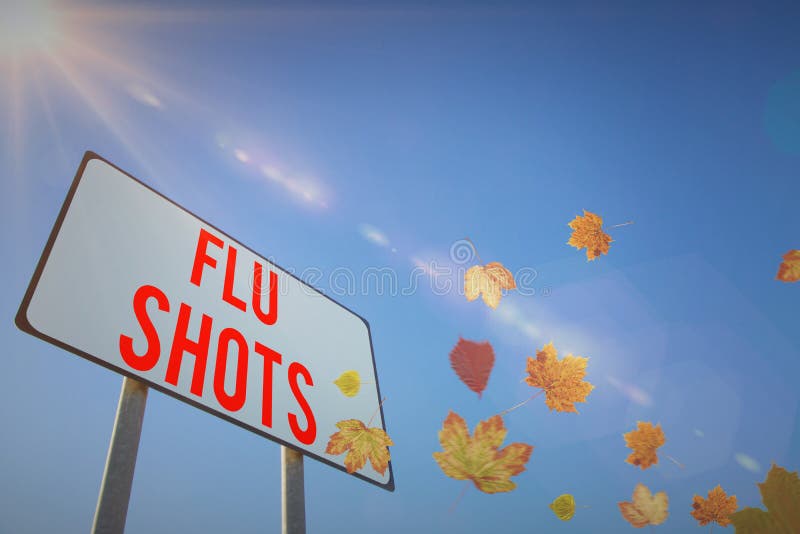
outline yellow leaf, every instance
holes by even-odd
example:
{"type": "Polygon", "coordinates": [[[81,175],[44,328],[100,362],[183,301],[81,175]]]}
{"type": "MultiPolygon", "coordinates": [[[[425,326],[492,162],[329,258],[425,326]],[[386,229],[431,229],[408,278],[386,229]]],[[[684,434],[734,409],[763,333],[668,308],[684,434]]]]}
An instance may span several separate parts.
{"type": "Polygon", "coordinates": [[[796,282],[800,280],[800,250],[789,250],[783,257],[783,262],[780,264],[776,279],[786,282],[796,282]]]}
{"type": "Polygon", "coordinates": [[[662,429],[659,423],[655,427],[649,422],[644,422],[638,421],[636,430],[623,434],[627,446],[633,450],[625,461],[644,470],[653,465],[658,463],[658,459],[656,450],[664,444],[666,440],[662,429]]]}
{"type": "Polygon", "coordinates": [[[737,534],[794,534],[800,532],[800,479],[797,472],[790,472],[783,468],[773,464],[764,483],[758,484],[766,511],[756,508],[749,507],[730,515],[730,520],[734,524],[737,534]]]}
{"type": "Polygon", "coordinates": [[[586,248],[587,261],[591,261],[602,254],[607,254],[612,241],[611,237],[602,230],[603,219],[598,215],[584,210],[584,216],[577,216],[567,225],[574,230],[567,244],[579,249],[586,248]]]}
{"type": "Polygon", "coordinates": [[[585,402],[588,395],[594,388],[592,384],[584,380],[588,358],[576,356],[570,354],[558,361],[556,350],[551,342],[537,352],[536,358],[529,357],[527,361],[527,371],[529,375],[525,380],[528,385],[543,389],[545,393],[545,403],[553,411],[578,413],[574,403],[579,402],[585,402]]]}
{"type": "Polygon", "coordinates": [[[618,505],[623,516],[634,528],[641,528],[648,525],[658,525],[664,522],[668,516],[668,495],[664,492],[660,492],[654,495],[651,492],[646,486],[640,483],[635,488],[633,493],[631,502],[619,502],[618,505]]]}
{"type": "Polygon", "coordinates": [[[569,521],[574,516],[575,510],[575,502],[574,497],[570,494],[562,494],[553,501],[549,506],[558,518],[563,521],[569,521]]]}
{"type": "Polygon", "coordinates": [[[343,394],[348,397],[353,397],[357,395],[360,389],[361,383],[360,376],[358,372],[354,370],[349,370],[342,373],[334,382],[343,394]]]}
{"type": "Polygon", "coordinates": [[[341,421],[335,424],[340,430],[331,436],[325,452],[332,455],[339,455],[348,452],[344,462],[348,473],[352,473],[362,468],[368,459],[377,473],[383,474],[387,468],[390,457],[388,446],[395,445],[385,431],[378,427],[368,428],[361,420],[351,419],[341,421]]]}
{"type": "Polygon", "coordinates": [[[737,499],[735,495],[729,497],[719,484],[718,486],[708,492],[708,498],[706,499],[698,495],[694,495],[693,499],[691,515],[699,522],[700,526],[704,526],[711,522],[715,522],[724,527],[730,524],[730,515],[734,513],[738,509],[737,499]]]}
{"type": "Polygon", "coordinates": [[[439,439],[444,452],[433,452],[433,457],[446,475],[457,480],[471,480],[479,490],[488,493],[509,492],[517,486],[509,479],[523,471],[534,447],[521,443],[513,443],[499,450],[507,432],[501,416],[494,416],[484,421],[479,422],[474,431],[474,436],[470,436],[465,420],[452,410],[448,415],[439,434],[439,439]]]}
{"type": "Polygon", "coordinates": [[[474,266],[467,270],[465,274],[465,295],[468,301],[476,300],[481,293],[485,304],[494,309],[498,306],[502,296],[502,290],[516,289],[516,285],[512,274],[500,262],[492,262],[484,266],[474,266]]]}

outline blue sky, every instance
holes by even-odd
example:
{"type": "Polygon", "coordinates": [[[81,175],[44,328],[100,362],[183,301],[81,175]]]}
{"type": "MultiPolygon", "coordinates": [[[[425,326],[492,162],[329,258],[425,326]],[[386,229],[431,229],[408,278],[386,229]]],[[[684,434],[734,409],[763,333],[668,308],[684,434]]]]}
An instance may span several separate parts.
{"type": "MultiPolygon", "coordinates": [[[[0,41],[0,240],[4,251],[0,330],[5,347],[0,362],[0,532],[85,532],[91,523],[121,381],[120,376],[17,331],[12,320],[83,153],[97,152],[285,268],[320,270],[319,288],[329,291],[335,269],[392,268],[403,285],[418,264],[458,267],[449,257],[452,244],[469,235],[483,259],[534,272],[533,295],[509,294],[495,311],[456,294],[436,295],[425,276],[411,296],[358,290],[335,298],[370,321],[398,489],[392,494],[313,461],[306,462],[308,532],[626,532],[616,502],[628,500],[638,481],[670,496],[670,517],[658,532],[703,532],[690,515],[692,497],[720,484],[744,506],[761,506],[757,489],[772,461],[796,471],[800,465],[797,374],[800,370],[799,286],[774,280],[782,254],[800,246],[800,209],[800,12],[786,4],[618,2],[600,8],[591,3],[376,5],[361,2],[218,6],[195,3],[114,4],[105,8],[65,1],[35,11],[31,23],[50,43],[49,53],[23,42],[0,41]],[[451,408],[474,424],[531,395],[522,378],[526,357],[551,340],[560,351],[590,357],[587,377],[596,387],[577,415],[550,413],[540,400],[506,415],[509,440],[534,444],[532,457],[512,493],[487,496],[471,487],[451,512],[464,483],[444,477],[430,454],[440,449],[436,434],[451,408]],[[459,336],[493,342],[498,361],[481,400],[452,373],[447,356],[459,336]],[[601,214],[608,225],[636,221],[614,231],[610,254],[588,264],[584,254],[566,245],[569,221],[585,209],[601,214]],[[668,440],[662,451],[686,465],[683,470],[665,458],[645,472],[628,465],[622,435],[639,420],[661,422],[668,440]],[[581,508],[570,523],[559,522],[546,506],[561,493],[573,493],[581,508]]],[[[150,394],[128,518],[128,532],[271,532],[280,523],[279,446],[162,394],[150,394]]],[[[3,19],[18,7],[2,3],[3,19]]]]}

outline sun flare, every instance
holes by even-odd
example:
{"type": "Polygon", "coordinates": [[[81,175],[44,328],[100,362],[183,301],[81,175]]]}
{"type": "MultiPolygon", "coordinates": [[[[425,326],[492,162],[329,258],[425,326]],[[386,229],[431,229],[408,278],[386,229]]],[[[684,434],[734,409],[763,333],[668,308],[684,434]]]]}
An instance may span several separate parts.
{"type": "Polygon", "coordinates": [[[12,55],[17,56],[36,50],[46,50],[52,47],[58,39],[60,33],[58,15],[51,1],[45,0],[5,0],[0,3],[1,14],[0,19],[0,56],[12,55]]]}

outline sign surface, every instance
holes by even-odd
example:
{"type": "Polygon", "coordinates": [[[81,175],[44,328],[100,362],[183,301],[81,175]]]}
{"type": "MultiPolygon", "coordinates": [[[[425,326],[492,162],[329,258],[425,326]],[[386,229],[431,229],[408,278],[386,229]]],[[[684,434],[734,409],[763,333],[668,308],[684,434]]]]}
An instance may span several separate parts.
{"type": "MultiPolygon", "coordinates": [[[[335,456],[324,453],[330,435],[337,431],[336,422],[353,418],[385,429],[369,328],[365,320],[93,153],[85,154],[16,317],[20,329],[124,375],[134,377],[156,389],[345,471],[344,454],[335,456]],[[356,397],[344,397],[333,381],[346,370],[357,370],[364,384],[356,397]]],[[[354,475],[389,490],[394,490],[391,462],[384,474],[374,470],[369,462],[354,475]]]]}

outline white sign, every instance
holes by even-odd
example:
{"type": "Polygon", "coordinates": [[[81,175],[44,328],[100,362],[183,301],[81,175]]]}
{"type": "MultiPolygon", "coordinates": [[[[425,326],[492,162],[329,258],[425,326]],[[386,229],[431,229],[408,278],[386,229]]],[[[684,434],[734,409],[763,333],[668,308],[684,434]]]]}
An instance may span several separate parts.
{"type": "MultiPolygon", "coordinates": [[[[365,320],[93,153],[87,153],[70,189],[17,316],[17,325],[23,330],[124,375],[134,377],[163,392],[345,471],[344,454],[333,456],[324,452],[338,420],[355,419],[385,429],[369,329],[365,320]],[[364,385],[355,397],[345,397],[333,382],[346,370],[357,370],[364,385]]],[[[391,463],[382,475],[368,463],[354,475],[391,491],[394,487],[391,463]]]]}

